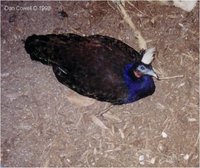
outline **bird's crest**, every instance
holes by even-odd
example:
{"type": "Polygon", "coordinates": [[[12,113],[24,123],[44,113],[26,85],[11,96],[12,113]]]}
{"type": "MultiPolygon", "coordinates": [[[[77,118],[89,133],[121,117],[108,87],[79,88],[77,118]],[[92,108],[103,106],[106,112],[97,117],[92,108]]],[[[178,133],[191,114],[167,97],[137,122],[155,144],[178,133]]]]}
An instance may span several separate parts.
{"type": "Polygon", "coordinates": [[[149,64],[153,61],[154,57],[154,54],[155,48],[150,48],[146,50],[142,58],[141,62],[148,65],[149,64]]]}

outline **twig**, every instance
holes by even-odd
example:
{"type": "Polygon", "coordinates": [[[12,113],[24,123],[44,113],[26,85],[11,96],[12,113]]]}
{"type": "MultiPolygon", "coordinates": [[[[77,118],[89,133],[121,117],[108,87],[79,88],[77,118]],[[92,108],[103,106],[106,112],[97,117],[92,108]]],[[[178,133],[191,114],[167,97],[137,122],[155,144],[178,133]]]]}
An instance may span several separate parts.
{"type": "Polygon", "coordinates": [[[107,1],[108,5],[114,10],[116,10],[114,6],[111,4],[113,4],[112,1],[107,1]]]}
{"type": "Polygon", "coordinates": [[[69,25],[68,26],[73,32],[78,34],[80,35],[84,34],[83,33],[75,29],[69,25]]]}
{"type": "Polygon", "coordinates": [[[109,111],[110,111],[111,108],[112,110],[113,106],[112,104],[109,104],[107,108],[106,106],[106,110],[105,108],[104,110],[100,112],[99,116],[102,116],[109,111]]]}
{"type": "Polygon", "coordinates": [[[183,78],[185,76],[183,75],[176,75],[176,76],[162,77],[159,78],[159,80],[165,80],[179,78],[183,78]]]}
{"type": "Polygon", "coordinates": [[[126,11],[122,4],[118,3],[117,4],[117,5],[119,9],[119,10],[122,14],[123,16],[123,18],[128,25],[133,29],[135,38],[139,40],[138,41],[140,49],[147,49],[147,45],[145,40],[142,36],[140,32],[141,31],[138,31],[136,27],[132,21],[131,18],[126,11]]]}
{"type": "Polygon", "coordinates": [[[193,146],[193,147],[190,153],[189,152],[189,157],[188,162],[190,158],[191,160],[191,157],[194,153],[195,152],[195,148],[196,148],[199,142],[200,134],[198,134],[197,139],[194,145],[193,146]]]}
{"type": "Polygon", "coordinates": [[[136,8],[134,4],[133,5],[131,1],[127,1],[128,4],[132,7],[136,9],[137,11],[146,16],[149,16],[147,15],[141,11],[137,8],[136,8]]]}

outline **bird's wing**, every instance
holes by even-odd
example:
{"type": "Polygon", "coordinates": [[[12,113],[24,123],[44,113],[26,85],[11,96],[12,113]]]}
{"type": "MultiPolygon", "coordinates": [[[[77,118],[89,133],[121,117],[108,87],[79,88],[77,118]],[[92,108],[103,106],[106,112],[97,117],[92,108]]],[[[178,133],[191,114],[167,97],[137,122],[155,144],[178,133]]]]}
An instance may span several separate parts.
{"type": "Polygon", "coordinates": [[[142,57],[141,54],[140,54],[134,49],[128,45],[121,41],[117,39],[111,37],[99,35],[91,35],[93,36],[89,36],[88,38],[93,39],[98,39],[98,41],[107,46],[114,46],[115,48],[119,48],[121,52],[123,52],[125,55],[127,60],[129,56],[131,58],[132,62],[137,62],[141,61],[142,57]]]}

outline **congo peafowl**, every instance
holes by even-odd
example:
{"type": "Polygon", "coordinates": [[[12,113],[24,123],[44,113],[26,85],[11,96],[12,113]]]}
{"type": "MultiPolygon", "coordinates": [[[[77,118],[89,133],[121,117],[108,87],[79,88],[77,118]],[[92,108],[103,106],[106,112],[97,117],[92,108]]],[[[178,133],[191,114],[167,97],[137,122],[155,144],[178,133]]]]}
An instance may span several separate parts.
{"type": "Polygon", "coordinates": [[[39,61],[47,65],[51,65],[58,81],[82,95],[102,101],[110,102],[115,105],[130,103],[153,94],[155,90],[155,85],[152,77],[158,78],[158,77],[152,68],[151,63],[153,59],[154,52],[154,48],[147,49],[147,50],[140,53],[121,41],[107,36],[97,35],[87,36],[85,37],[73,34],[61,35],[50,34],[46,35],[33,35],[27,38],[25,42],[25,48],[32,60],[39,61]]]}

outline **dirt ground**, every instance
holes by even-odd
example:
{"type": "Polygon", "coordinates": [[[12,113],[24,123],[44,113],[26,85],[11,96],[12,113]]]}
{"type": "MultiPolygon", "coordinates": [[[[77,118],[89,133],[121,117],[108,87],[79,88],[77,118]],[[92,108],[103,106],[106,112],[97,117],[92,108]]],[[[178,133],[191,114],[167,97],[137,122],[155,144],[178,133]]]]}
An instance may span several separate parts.
{"type": "Polygon", "coordinates": [[[108,103],[96,102],[88,106],[82,106],[72,103],[68,97],[74,93],[58,82],[53,73],[51,67],[45,66],[38,62],[31,61],[29,56],[26,52],[22,40],[33,34],[66,33],[74,33],[83,35],[100,34],[117,38],[139,50],[138,44],[133,31],[125,22],[121,14],[114,4],[109,2],[26,2],[2,2],[1,7],[1,125],[1,167],[81,167],[85,166],[98,167],[199,167],[198,145],[199,129],[198,125],[199,121],[198,113],[199,99],[199,49],[198,45],[199,39],[199,3],[192,12],[187,12],[175,7],[146,2],[138,2],[126,3],[125,9],[131,17],[133,22],[146,40],[148,47],[157,47],[156,60],[152,63],[160,77],[178,76],[177,78],[167,79],[159,81],[155,80],[156,90],[153,95],[131,104],[114,107],[103,117],[97,115],[107,107],[108,103]]]}

